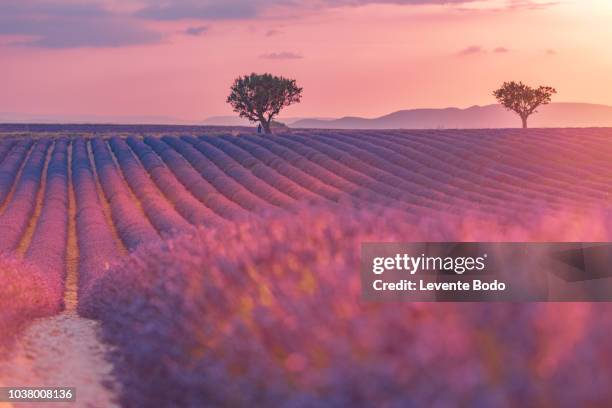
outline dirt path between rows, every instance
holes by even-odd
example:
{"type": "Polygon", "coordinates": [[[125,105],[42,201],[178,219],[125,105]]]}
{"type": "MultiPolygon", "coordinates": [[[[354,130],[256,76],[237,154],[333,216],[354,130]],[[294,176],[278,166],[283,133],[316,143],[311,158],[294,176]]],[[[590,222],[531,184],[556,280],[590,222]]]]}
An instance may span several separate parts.
{"type": "Polygon", "coordinates": [[[61,387],[76,387],[76,402],[68,403],[20,403],[16,404],[0,403],[0,407],[38,407],[51,405],[53,407],[110,407],[119,406],[114,400],[116,395],[103,385],[106,381],[112,383],[111,371],[113,366],[104,358],[109,348],[99,341],[99,325],[96,321],[85,319],[77,315],[75,311],[71,310],[53,317],[40,319],[32,323],[19,340],[8,361],[0,363],[0,386],[61,387]]]}

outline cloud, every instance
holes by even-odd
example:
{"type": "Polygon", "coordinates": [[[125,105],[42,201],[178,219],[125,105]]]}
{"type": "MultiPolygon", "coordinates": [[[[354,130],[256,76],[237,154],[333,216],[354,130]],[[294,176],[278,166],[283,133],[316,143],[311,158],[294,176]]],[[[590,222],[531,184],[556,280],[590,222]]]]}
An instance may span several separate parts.
{"type": "MultiPolygon", "coordinates": [[[[456,54],[459,56],[468,56],[484,54],[488,53],[489,51],[481,46],[477,45],[473,45],[463,49],[456,54]]],[[[496,54],[503,54],[511,52],[507,47],[498,46],[490,51],[496,54]]]]}
{"type": "Polygon", "coordinates": [[[115,47],[131,45],[156,43],[161,41],[162,37],[160,33],[147,29],[142,23],[134,21],[127,16],[114,13],[97,3],[78,4],[73,1],[65,0],[34,0],[27,2],[19,0],[1,0],[0,5],[0,35],[24,36],[28,39],[12,43],[13,45],[49,48],[104,47],[115,47]]]}
{"type": "Polygon", "coordinates": [[[276,52],[278,53],[273,53],[265,54],[261,55],[260,58],[267,59],[281,60],[282,59],[301,59],[304,57],[300,55],[292,52],[276,52]]]}
{"type": "MultiPolygon", "coordinates": [[[[293,10],[299,9],[320,10],[338,7],[355,7],[378,4],[405,6],[422,6],[426,5],[449,6],[459,6],[485,3],[481,0],[145,0],[145,6],[136,11],[135,15],[145,19],[161,21],[184,20],[230,20],[251,19],[259,17],[275,8],[284,7],[293,10]]],[[[548,2],[544,3],[540,0],[506,0],[504,9],[529,9],[542,8],[557,4],[557,2],[548,2]]]]}
{"type": "Polygon", "coordinates": [[[482,47],[477,45],[473,45],[466,48],[458,52],[459,57],[460,56],[467,56],[481,54],[487,52],[482,47]]]}
{"type": "Polygon", "coordinates": [[[209,26],[198,26],[196,27],[189,27],[183,32],[187,35],[194,36],[199,36],[205,33],[209,30],[209,26]]]}
{"type": "Polygon", "coordinates": [[[278,35],[283,33],[279,30],[273,29],[269,30],[265,33],[265,36],[270,37],[278,35]]]}
{"type": "Polygon", "coordinates": [[[179,20],[222,20],[249,19],[257,16],[261,10],[267,6],[284,1],[267,0],[199,0],[183,0],[181,1],[159,1],[149,2],[149,4],[135,13],[136,16],[147,19],[164,21],[179,20]]]}
{"type": "Polygon", "coordinates": [[[545,52],[547,55],[555,55],[557,54],[556,50],[552,49],[549,49],[545,50],[545,52]]]}
{"type": "Polygon", "coordinates": [[[558,5],[560,4],[560,1],[549,1],[527,0],[510,0],[510,3],[507,8],[510,9],[515,9],[539,10],[543,9],[558,5]]]}
{"type": "Polygon", "coordinates": [[[146,6],[135,12],[136,16],[146,19],[161,21],[184,20],[228,20],[253,19],[276,7],[285,7],[293,9],[300,8],[317,9],[321,10],[334,7],[359,6],[374,4],[419,5],[458,5],[474,2],[478,0],[315,0],[197,0],[148,0],[146,6]]]}

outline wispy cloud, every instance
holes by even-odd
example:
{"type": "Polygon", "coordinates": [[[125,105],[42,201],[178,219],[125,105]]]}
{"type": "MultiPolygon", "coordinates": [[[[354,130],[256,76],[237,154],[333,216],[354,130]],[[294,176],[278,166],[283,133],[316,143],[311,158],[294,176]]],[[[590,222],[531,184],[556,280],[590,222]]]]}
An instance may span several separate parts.
{"type": "Polygon", "coordinates": [[[507,9],[521,9],[538,10],[547,8],[558,5],[562,2],[558,1],[521,0],[510,0],[507,9]]]}
{"type": "Polygon", "coordinates": [[[53,0],[49,1],[35,0],[26,2],[19,0],[1,0],[0,5],[0,35],[12,35],[23,36],[28,39],[12,44],[16,45],[49,48],[104,47],[116,47],[130,45],[156,43],[162,40],[162,35],[158,32],[148,29],[141,22],[135,21],[128,16],[115,13],[96,3],[79,4],[69,0],[53,0]]]}
{"type": "Polygon", "coordinates": [[[456,53],[456,55],[461,56],[469,56],[485,54],[491,52],[495,54],[502,54],[509,53],[510,49],[501,46],[494,48],[490,51],[483,47],[478,45],[473,45],[463,49],[456,53]]]}
{"type": "Polygon", "coordinates": [[[266,31],[265,35],[268,37],[277,36],[275,35],[280,35],[282,32],[280,30],[272,29],[267,31],[266,31]]]}
{"type": "Polygon", "coordinates": [[[473,45],[463,49],[457,53],[457,55],[462,56],[468,56],[482,54],[486,52],[486,50],[482,47],[477,45],[473,45]]]}
{"type": "MultiPolygon", "coordinates": [[[[474,4],[474,7],[487,8],[486,2],[479,0],[319,0],[315,1],[309,0],[188,0],[174,1],[146,0],[145,6],[137,11],[136,15],[146,19],[166,21],[171,20],[222,20],[251,19],[259,17],[276,8],[283,7],[295,10],[303,9],[318,10],[340,7],[356,7],[377,4],[404,6],[421,6],[430,5],[459,7],[474,4]]],[[[558,4],[558,2],[535,0],[507,0],[501,3],[495,2],[494,8],[509,9],[538,9],[558,4]]]]}
{"type": "Polygon", "coordinates": [[[545,50],[545,52],[547,55],[556,55],[557,53],[557,51],[553,49],[549,49],[545,50]]]}
{"type": "Polygon", "coordinates": [[[189,27],[183,32],[186,34],[192,36],[199,36],[205,33],[209,30],[209,27],[204,25],[205,26],[189,27]]]}
{"type": "Polygon", "coordinates": [[[284,59],[284,60],[291,59],[301,59],[304,57],[300,55],[292,52],[288,52],[286,51],[284,52],[277,52],[265,54],[261,55],[260,58],[267,59],[281,60],[284,59]]]}
{"type": "Polygon", "coordinates": [[[256,17],[262,9],[282,1],[267,0],[199,0],[183,0],[181,1],[150,1],[146,6],[135,13],[136,16],[147,19],[164,21],[179,20],[222,20],[245,19],[256,17]]]}

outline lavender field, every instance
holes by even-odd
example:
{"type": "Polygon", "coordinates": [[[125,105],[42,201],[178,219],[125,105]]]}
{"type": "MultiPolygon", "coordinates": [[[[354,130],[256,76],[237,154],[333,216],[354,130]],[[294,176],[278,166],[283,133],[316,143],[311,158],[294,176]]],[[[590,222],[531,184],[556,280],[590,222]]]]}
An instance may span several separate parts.
{"type": "Polygon", "coordinates": [[[366,303],[360,300],[359,259],[361,241],[611,241],[612,129],[582,129],[370,131],[293,131],[265,137],[248,133],[169,132],[168,136],[145,131],[88,133],[57,129],[50,132],[8,133],[0,139],[0,318],[0,358],[7,358],[33,319],[51,317],[73,306],[80,316],[100,323],[100,342],[111,346],[104,358],[112,364],[117,404],[124,406],[280,406],[284,407],[345,406],[605,406],[612,396],[612,351],[607,334],[612,327],[608,304],[454,304],[366,303]]]}

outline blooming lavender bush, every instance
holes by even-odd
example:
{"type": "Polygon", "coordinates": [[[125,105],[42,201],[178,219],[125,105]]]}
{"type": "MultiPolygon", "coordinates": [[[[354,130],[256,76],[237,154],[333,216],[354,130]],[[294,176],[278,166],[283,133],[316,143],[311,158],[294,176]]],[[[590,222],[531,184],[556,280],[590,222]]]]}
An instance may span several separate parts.
{"type": "Polygon", "coordinates": [[[4,354],[17,333],[29,322],[34,318],[53,315],[61,310],[63,292],[57,276],[45,273],[45,271],[31,264],[27,264],[13,257],[1,256],[0,261],[0,305],[0,355],[4,354]]]}
{"type": "Polygon", "coordinates": [[[606,306],[567,305],[367,303],[360,300],[359,243],[365,241],[547,240],[554,236],[565,241],[587,236],[602,239],[611,237],[608,229],[593,229],[577,221],[575,231],[555,218],[534,219],[527,227],[487,220],[446,217],[413,222],[400,211],[375,212],[304,209],[300,221],[282,215],[228,226],[214,231],[200,229],[194,234],[139,249],[124,264],[99,278],[81,298],[81,314],[102,320],[105,339],[117,346],[115,364],[124,388],[122,399],[125,406],[278,406],[282,407],[341,406],[514,406],[534,403],[571,406],[604,401],[611,395],[604,384],[611,373],[609,359],[591,354],[612,351],[603,334],[611,327],[609,318],[596,323],[591,317],[608,310],[606,306]],[[589,380],[573,379],[572,370],[585,358],[594,364],[590,367],[599,384],[595,390],[589,380]],[[559,387],[566,381],[579,381],[581,389],[559,387]],[[569,324],[564,315],[582,322],[569,324]]]}

